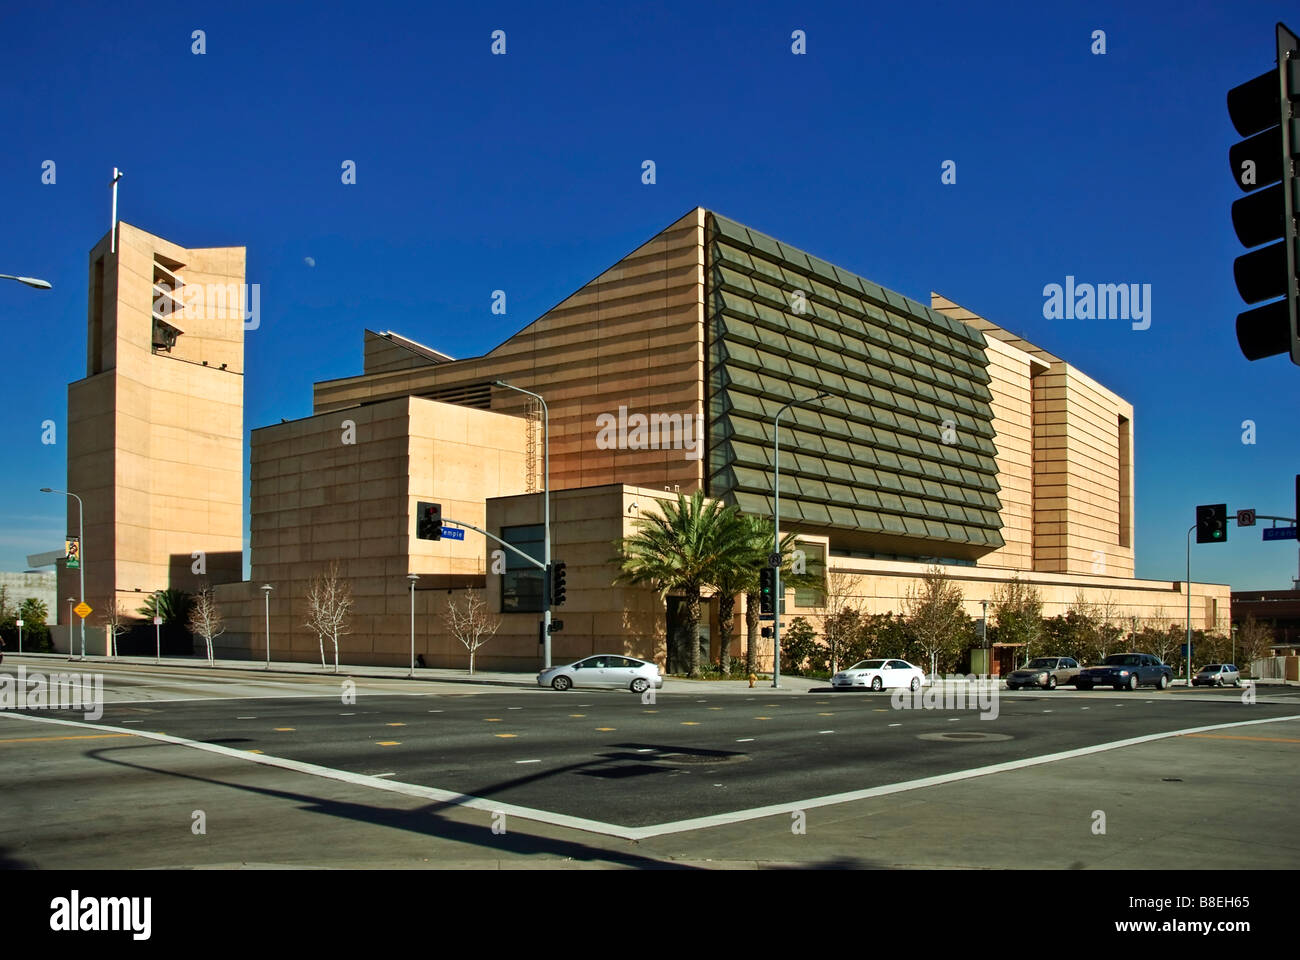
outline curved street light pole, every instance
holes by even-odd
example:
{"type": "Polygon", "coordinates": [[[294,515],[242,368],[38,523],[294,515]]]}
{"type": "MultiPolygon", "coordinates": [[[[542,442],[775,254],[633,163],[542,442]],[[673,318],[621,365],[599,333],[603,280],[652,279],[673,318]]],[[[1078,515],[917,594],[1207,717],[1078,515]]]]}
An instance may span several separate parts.
{"type": "MultiPolygon", "coordinates": [[[[74,493],[50,488],[41,488],[41,492],[60,494],[71,497],[77,500],[79,508],[78,564],[80,579],[80,602],[85,603],[85,584],[84,580],[85,564],[84,519],[84,505],[80,497],[74,493]]],[[[81,659],[85,658],[85,620],[81,617],[81,659]]],[[[69,654],[72,650],[71,633],[72,624],[69,620],[70,633],[69,638],[69,654]]]]}
{"type": "Polygon", "coordinates": [[[0,274],[0,279],[9,279],[37,289],[52,289],[52,285],[47,281],[37,278],[18,276],[0,274]]]}
{"type": "Polygon", "coordinates": [[[540,395],[497,379],[493,382],[495,386],[512,390],[534,398],[541,404],[544,415],[544,559],[545,565],[543,587],[543,669],[551,668],[551,583],[551,545],[549,495],[549,410],[544,398],[540,395]]]}
{"type": "MultiPolygon", "coordinates": [[[[780,545],[779,448],[779,421],[782,414],[791,407],[811,403],[831,395],[824,392],[808,400],[789,402],[780,409],[774,418],[774,532],[772,554],[780,558],[780,545]]],[[[781,577],[781,566],[779,561],[774,571],[773,636],[773,688],[780,688],[780,621],[783,604],[783,591],[781,577]]]]}

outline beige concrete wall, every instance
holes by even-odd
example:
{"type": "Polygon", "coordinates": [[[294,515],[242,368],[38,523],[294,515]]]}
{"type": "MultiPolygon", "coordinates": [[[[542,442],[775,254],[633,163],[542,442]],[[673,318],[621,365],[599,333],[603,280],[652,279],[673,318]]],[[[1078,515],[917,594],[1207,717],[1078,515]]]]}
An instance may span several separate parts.
{"type": "Polygon", "coordinates": [[[252,636],[229,641],[263,650],[261,584],[271,583],[272,655],[305,661],[318,657],[318,639],[306,626],[306,594],[311,580],[335,561],[354,598],[351,633],[341,641],[342,656],[354,662],[407,663],[410,647],[409,572],[419,575],[416,594],[417,650],[439,666],[452,662],[440,619],[432,624],[428,616],[450,589],[483,585],[486,546],[484,537],[468,530],[464,541],[416,539],[416,505],[420,500],[442,503],[444,517],[484,526],[487,497],[523,490],[526,423],[519,418],[407,397],[255,429],[252,447],[252,636]]]}
{"type": "Polygon", "coordinates": [[[1069,364],[938,294],[932,294],[932,307],[980,330],[987,335],[998,457],[1006,546],[980,559],[980,566],[1032,569],[1041,572],[1130,577],[1134,574],[1133,411],[1131,404],[1069,364]],[[1128,423],[1121,450],[1121,417],[1128,423]]]}
{"type": "MultiPolygon", "coordinates": [[[[242,576],[243,350],[242,298],[218,310],[210,297],[176,313],[171,322],[183,332],[170,354],[152,348],[155,258],[181,264],[186,283],[243,291],[244,248],[187,249],[121,222],[115,254],[106,235],[90,253],[87,377],[69,386],[68,489],[81,495],[85,504],[86,599],[98,614],[115,599],[133,616],[146,594],[165,587],[196,590],[205,582],[237,581],[242,576]]],[[[60,606],[66,619],[66,597],[80,595],[75,571],[60,574],[60,606]]],[[[69,532],[77,529],[76,502],[69,500],[69,532]]]]}
{"type": "MultiPolygon", "coordinates": [[[[703,413],[705,387],[703,306],[704,286],[703,210],[695,209],[483,357],[393,371],[385,369],[390,357],[375,351],[376,373],[315,384],[315,411],[320,412],[407,394],[431,394],[501,379],[543,395],[550,409],[551,487],[556,490],[623,482],[654,487],[677,484],[687,493],[703,482],[702,460],[686,459],[681,450],[604,450],[597,448],[597,417],[605,412],[616,416],[621,405],[640,413],[703,413]]],[[[491,409],[525,417],[532,400],[513,391],[491,388],[491,409]]],[[[539,435],[533,445],[537,474],[533,489],[539,489],[543,445],[539,435]]]]}

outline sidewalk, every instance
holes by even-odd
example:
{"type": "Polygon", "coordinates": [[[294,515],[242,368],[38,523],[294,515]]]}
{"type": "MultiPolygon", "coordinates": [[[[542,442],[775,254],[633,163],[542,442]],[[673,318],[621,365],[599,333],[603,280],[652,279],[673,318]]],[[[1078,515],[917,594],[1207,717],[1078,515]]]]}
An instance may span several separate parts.
{"type": "MultiPolygon", "coordinates": [[[[272,660],[268,668],[265,661],[214,658],[214,665],[209,667],[205,657],[164,657],[157,664],[152,657],[111,657],[89,655],[72,661],[63,653],[6,653],[5,664],[49,664],[48,669],[60,669],[70,663],[80,666],[120,666],[191,671],[198,675],[219,670],[258,675],[335,676],[332,664],[324,671],[318,663],[272,660]]],[[[660,693],[713,695],[718,694],[745,694],[761,696],[808,692],[814,688],[830,693],[829,681],[793,676],[782,676],[780,689],[772,689],[770,678],[758,680],[752,690],[746,681],[695,680],[666,676],[660,693]]],[[[537,688],[536,670],[527,673],[477,670],[471,677],[467,670],[451,668],[424,668],[416,666],[413,680],[522,688],[537,688]]],[[[352,665],[340,663],[338,677],[411,680],[408,666],[352,665]]]]}

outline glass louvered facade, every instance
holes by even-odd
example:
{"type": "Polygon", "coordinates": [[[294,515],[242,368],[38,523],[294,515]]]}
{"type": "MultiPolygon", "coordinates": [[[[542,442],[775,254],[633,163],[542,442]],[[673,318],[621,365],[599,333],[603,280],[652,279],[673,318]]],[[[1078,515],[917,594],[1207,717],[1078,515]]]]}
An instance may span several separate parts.
{"type": "Polygon", "coordinates": [[[973,558],[1003,545],[985,340],[980,332],[916,302],[711,212],[706,219],[706,321],[708,352],[709,494],[757,515],[772,515],[773,417],[787,402],[826,398],[790,408],[781,419],[781,513],[783,525],[844,530],[836,539],[847,547],[973,558]]]}

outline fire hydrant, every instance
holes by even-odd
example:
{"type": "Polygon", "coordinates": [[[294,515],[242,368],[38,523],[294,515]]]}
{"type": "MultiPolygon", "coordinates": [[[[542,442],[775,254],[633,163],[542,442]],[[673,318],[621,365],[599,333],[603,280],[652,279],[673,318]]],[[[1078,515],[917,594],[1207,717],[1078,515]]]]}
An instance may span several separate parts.
{"type": "Polygon", "coordinates": [[[751,673],[748,677],[749,685],[750,688],[754,688],[756,682],[758,678],[756,674],[751,673]]]}

